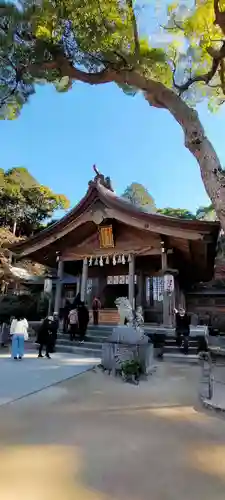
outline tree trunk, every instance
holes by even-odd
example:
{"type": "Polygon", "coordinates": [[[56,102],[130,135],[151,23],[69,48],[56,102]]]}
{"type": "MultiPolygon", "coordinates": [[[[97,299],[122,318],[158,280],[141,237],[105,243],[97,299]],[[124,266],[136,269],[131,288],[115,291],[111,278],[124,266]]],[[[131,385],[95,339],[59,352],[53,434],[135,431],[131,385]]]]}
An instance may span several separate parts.
{"type": "Polygon", "coordinates": [[[126,74],[125,82],[143,91],[146,99],[150,105],[167,109],[181,126],[184,132],[185,145],[195,157],[200,167],[201,175],[207,194],[211,200],[223,228],[225,231],[225,173],[222,169],[219,159],[211,143],[206,136],[202,125],[199,119],[198,114],[195,110],[189,107],[177,94],[160,83],[147,79],[134,72],[126,74]]]}

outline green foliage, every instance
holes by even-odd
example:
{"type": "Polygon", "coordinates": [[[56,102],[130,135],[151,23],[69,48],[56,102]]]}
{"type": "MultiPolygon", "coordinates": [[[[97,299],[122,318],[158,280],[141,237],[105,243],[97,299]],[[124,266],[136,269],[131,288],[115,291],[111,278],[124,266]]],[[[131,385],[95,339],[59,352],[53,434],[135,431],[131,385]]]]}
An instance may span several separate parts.
{"type": "Polygon", "coordinates": [[[127,381],[128,381],[133,377],[137,380],[139,379],[141,374],[143,373],[143,369],[141,363],[138,359],[134,359],[132,360],[126,361],[122,363],[121,369],[122,373],[127,381]]]}
{"type": "Polygon", "coordinates": [[[182,219],[192,220],[196,219],[200,220],[213,221],[217,220],[217,218],[215,210],[212,205],[210,205],[206,207],[199,207],[196,212],[196,214],[194,214],[188,210],[187,209],[183,209],[169,208],[158,209],[157,212],[163,214],[163,215],[177,218],[182,219]]]}
{"type": "MultiPolygon", "coordinates": [[[[190,85],[183,94],[183,98],[187,100],[192,105],[207,97],[210,111],[216,111],[219,105],[223,104],[225,90],[224,81],[225,75],[224,64],[219,64],[216,70],[210,75],[215,60],[214,55],[223,47],[224,37],[222,30],[215,22],[214,0],[201,0],[185,7],[185,3],[170,4],[168,12],[169,21],[166,29],[170,30],[174,37],[182,36],[185,43],[185,48],[183,51],[175,50],[175,77],[175,81],[181,86],[189,81],[190,85]],[[195,82],[195,79],[209,74],[209,79],[203,79],[199,82],[195,82]]],[[[225,11],[225,2],[222,0],[219,2],[221,11],[225,11]]],[[[222,56],[221,60],[224,60],[222,56]]]]}
{"type": "Polygon", "coordinates": [[[48,308],[48,304],[47,300],[41,297],[39,292],[37,293],[27,294],[25,293],[21,295],[6,295],[0,296],[0,321],[5,321],[9,320],[11,316],[18,314],[24,314],[28,320],[36,320],[43,319],[47,313],[48,308]]]}
{"type": "Polygon", "coordinates": [[[219,220],[217,218],[217,216],[215,210],[212,204],[206,207],[199,207],[199,208],[196,212],[196,218],[200,220],[213,221],[219,220]]]}
{"type": "MultiPolygon", "coordinates": [[[[140,89],[130,87],[126,82],[126,72],[134,71],[145,77],[159,82],[181,94],[183,99],[194,105],[203,99],[208,99],[210,109],[214,111],[224,101],[225,83],[224,64],[220,64],[209,79],[200,77],[208,74],[212,69],[215,51],[220,51],[224,42],[222,30],[215,23],[214,0],[202,0],[191,4],[179,3],[166,4],[168,21],[163,30],[158,18],[158,34],[154,29],[154,36],[158,37],[157,48],[151,41],[151,22],[143,31],[143,24],[147,11],[134,0],[66,0],[21,0],[19,5],[0,0],[0,118],[12,119],[17,117],[21,108],[35,91],[35,84],[52,82],[58,92],[65,92],[71,89],[76,77],[69,75],[71,68],[81,69],[90,74],[97,73],[105,69],[124,75],[119,85],[126,94],[133,95],[140,89]],[[163,42],[163,35],[170,38],[170,42],[163,42]]],[[[224,10],[225,0],[220,0],[220,9],[224,10]]]]}
{"type": "Polygon", "coordinates": [[[158,209],[157,212],[164,215],[181,219],[186,219],[191,220],[196,218],[194,214],[188,210],[186,209],[173,208],[167,207],[168,208],[158,209]]]}
{"type": "MultiPolygon", "coordinates": [[[[53,82],[58,92],[64,92],[72,88],[72,80],[67,75],[61,75],[60,68],[53,67],[52,62],[63,56],[71,65],[84,68],[88,72],[97,72],[107,67],[121,71],[125,69],[135,69],[146,76],[161,81],[167,85],[172,86],[172,73],[165,49],[150,46],[149,37],[140,37],[137,48],[134,31],[134,14],[137,18],[137,7],[131,8],[132,2],[115,0],[54,0],[45,0],[41,2],[30,0],[21,0],[19,9],[14,3],[10,4],[1,0],[0,5],[0,71],[1,75],[0,84],[0,117],[10,119],[17,118],[20,109],[28,100],[35,90],[35,83],[53,82]]],[[[129,95],[133,95],[138,89],[130,89],[125,82],[121,86],[129,95]]]]}
{"type": "Polygon", "coordinates": [[[126,188],[125,192],[123,193],[122,197],[128,200],[132,204],[138,207],[143,207],[149,211],[154,212],[155,212],[155,204],[153,199],[146,188],[142,185],[134,182],[126,188]]]}
{"type": "Polygon", "coordinates": [[[64,195],[56,194],[47,187],[39,185],[36,181],[25,168],[20,167],[11,169],[5,172],[0,172],[0,225],[5,227],[8,226],[17,230],[17,234],[23,234],[28,236],[38,229],[41,223],[52,216],[55,211],[59,209],[67,209],[70,203],[64,195]]]}

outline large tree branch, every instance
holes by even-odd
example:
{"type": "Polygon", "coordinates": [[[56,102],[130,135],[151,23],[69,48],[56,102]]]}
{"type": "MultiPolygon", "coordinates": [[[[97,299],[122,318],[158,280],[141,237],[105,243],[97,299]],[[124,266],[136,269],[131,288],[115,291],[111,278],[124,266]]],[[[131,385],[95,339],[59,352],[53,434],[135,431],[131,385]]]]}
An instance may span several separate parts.
{"type": "MultiPolygon", "coordinates": [[[[209,84],[215,75],[219,67],[221,62],[225,56],[225,41],[223,41],[223,43],[219,51],[211,47],[210,46],[207,50],[209,54],[213,59],[212,60],[212,64],[211,68],[208,72],[201,75],[197,75],[189,78],[184,84],[180,85],[176,84],[175,79],[176,78],[173,79],[174,87],[182,93],[183,92],[187,90],[193,84],[197,82],[203,82],[207,84],[209,84]]],[[[223,90],[224,92],[224,87],[223,90]]]]}
{"type": "Polygon", "coordinates": [[[225,65],[224,60],[221,60],[220,63],[219,76],[220,74],[221,87],[223,91],[224,95],[225,93],[225,65]]]}
{"type": "Polygon", "coordinates": [[[201,75],[197,75],[189,78],[184,84],[180,85],[176,84],[175,79],[174,80],[174,87],[182,93],[187,90],[188,90],[191,85],[198,82],[203,82],[207,84],[210,82],[215,75],[219,66],[220,60],[218,59],[213,59],[212,66],[209,72],[206,73],[201,75]]]}
{"type": "Polygon", "coordinates": [[[134,43],[135,47],[135,51],[134,53],[137,60],[139,60],[140,56],[140,46],[138,29],[136,17],[134,9],[133,0],[126,0],[128,7],[130,11],[132,25],[133,29],[134,43]]]}
{"type": "Polygon", "coordinates": [[[58,55],[54,61],[45,62],[41,66],[34,64],[30,65],[29,70],[34,77],[39,76],[41,72],[51,70],[59,70],[61,77],[68,76],[72,80],[79,81],[93,85],[103,84],[108,83],[113,81],[112,77],[111,75],[112,71],[108,69],[104,69],[96,73],[88,73],[77,68],[72,65],[64,56],[58,55]]]}
{"type": "Polygon", "coordinates": [[[214,7],[215,19],[214,24],[218,25],[224,34],[225,34],[225,12],[221,12],[219,8],[219,0],[214,0],[214,7]]]}

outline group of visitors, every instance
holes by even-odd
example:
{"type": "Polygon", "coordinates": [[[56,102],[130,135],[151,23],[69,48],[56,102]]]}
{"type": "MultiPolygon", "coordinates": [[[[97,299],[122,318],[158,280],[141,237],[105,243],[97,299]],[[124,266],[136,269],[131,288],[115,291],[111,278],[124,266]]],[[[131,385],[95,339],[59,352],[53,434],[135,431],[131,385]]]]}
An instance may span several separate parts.
{"type": "MultiPolygon", "coordinates": [[[[77,336],[82,344],[83,344],[89,321],[89,313],[88,309],[78,293],[72,306],[66,308],[66,314],[64,317],[64,322],[69,333],[71,341],[76,339],[77,336]]],[[[37,333],[36,343],[39,344],[38,358],[43,358],[43,350],[45,347],[45,356],[50,360],[50,354],[54,351],[57,338],[57,333],[59,325],[58,315],[54,312],[53,316],[47,316],[42,322],[37,333]]],[[[28,338],[28,331],[29,327],[28,322],[24,314],[21,312],[8,321],[8,329],[12,342],[11,355],[14,360],[22,360],[24,353],[24,343],[28,338]]],[[[99,299],[95,297],[92,304],[93,314],[93,321],[95,325],[98,325],[99,313],[101,306],[99,299]]],[[[8,342],[2,336],[1,341],[2,348],[8,342]]]]}
{"type": "Polygon", "coordinates": [[[75,304],[71,307],[73,308],[69,311],[68,318],[68,329],[71,341],[75,340],[77,336],[82,344],[84,341],[89,321],[89,313],[88,309],[83,301],[80,300],[80,297],[77,297],[75,304]]]}
{"type": "MultiPolygon", "coordinates": [[[[45,318],[42,322],[37,334],[37,338],[36,342],[39,344],[39,348],[38,357],[41,358],[43,357],[42,351],[45,346],[45,356],[50,359],[50,353],[54,351],[57,337],[58,325],[58,317],[55,313],[53,316],[49,316],[45,318]]],[[[11,321],[10,327],[10,331],[9,331],[12,341],[11,355],[14,360],[22,360],[24,353],[24,343],[28,338],[28,330],[29,326],[24,314],[20,313],[20,314],[15,315],[11,321]]]]}
{"type": "MultiPolygon", "coordinates": [[[[84,342],[85,337],[89,320],[89,312],[87,307],[81,299],[80,293],[78,293],[71,308],[67,304],[65,307],[64,323],[65,325],[64,331],[66,330],[69,332],[71,341],[75,340],[77,336],[81,342],[84,342]]],[[[101,305],[100,300],[96,297],[94,297],[92,304],[93,318],[93,322],[96,327],[99,322],[99,310],[101,309],[101,305]]]]}

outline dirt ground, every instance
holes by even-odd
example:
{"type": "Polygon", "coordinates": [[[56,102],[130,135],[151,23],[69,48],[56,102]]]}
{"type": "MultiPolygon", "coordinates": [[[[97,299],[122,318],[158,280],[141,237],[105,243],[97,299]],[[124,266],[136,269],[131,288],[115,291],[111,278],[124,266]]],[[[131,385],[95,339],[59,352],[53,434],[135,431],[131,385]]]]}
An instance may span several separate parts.
{"type": "Polygon", "coordinates": [[[16,402],[0,407],[0,471],[1,499],[8,500],[171,500],[225,500],[225,420],[203,410],[199,404],[197,395],[198,389],[199,368],[195,366],[185,366],[162,363],[147,382],[142,382],[139,387],[128,385],[97,370],[89,372],[16,402]]]}

